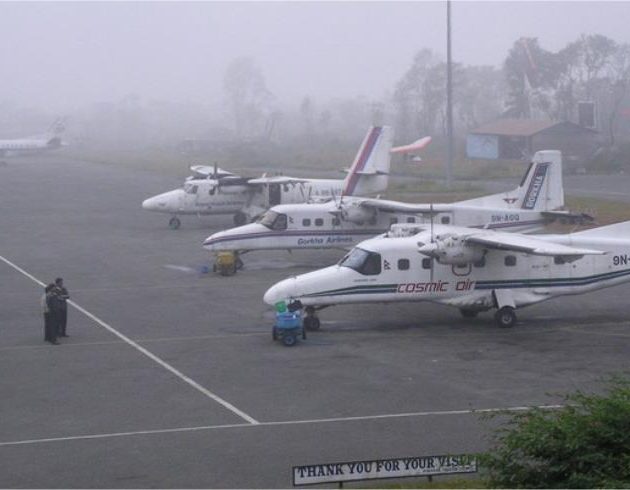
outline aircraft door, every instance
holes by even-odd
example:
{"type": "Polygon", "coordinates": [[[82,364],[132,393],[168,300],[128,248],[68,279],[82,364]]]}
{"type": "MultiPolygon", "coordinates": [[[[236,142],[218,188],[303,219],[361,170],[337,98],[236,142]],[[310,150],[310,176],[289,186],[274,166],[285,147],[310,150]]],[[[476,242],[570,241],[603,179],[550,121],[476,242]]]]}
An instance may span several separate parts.
{"type": "Polygon", "coordinates": [[[269,184],[268,188],[269,206],[273,206],[281,204],[282,196],[282,192],[280,184],[269,184]]]}
{"type": "Polygon", "coordinates": [[[208,206],[212,204],[211,202],[216,191],[216,186],[212,183],[207,183],[207,182],[200,185],[196,194],[196,200],[198,205],[203,206],[208,206]]]}

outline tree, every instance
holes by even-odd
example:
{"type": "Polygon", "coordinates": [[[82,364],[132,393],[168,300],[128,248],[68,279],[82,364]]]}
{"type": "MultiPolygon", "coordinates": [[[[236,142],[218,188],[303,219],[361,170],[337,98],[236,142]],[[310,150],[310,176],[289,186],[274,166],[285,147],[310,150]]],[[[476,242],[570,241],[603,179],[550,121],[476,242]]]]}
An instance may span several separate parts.
{"type": "Polygon", "coordinates": [[[251,57],[241,57],[232,61],[226,71],[224,78],[224,89],[234,121],[236,134],[240,137],[259,137],[267,131],[268,117],[272,110],[270,106],[274,96],[267,88],[263,74],[251,57]]]}
{"type": "Polygon", "coordinates": [[[536,409],[512,416],[507,425],[496,433],[496,448],[480,456],[481,463],[488,471],[489,487],[531,488],[628,488],[630,484],[630,381],[621,377],[615,377],[608,384],[606,393],[599,395],[579,392],[565,396],[568,403],[559,410],[536,409]]]}

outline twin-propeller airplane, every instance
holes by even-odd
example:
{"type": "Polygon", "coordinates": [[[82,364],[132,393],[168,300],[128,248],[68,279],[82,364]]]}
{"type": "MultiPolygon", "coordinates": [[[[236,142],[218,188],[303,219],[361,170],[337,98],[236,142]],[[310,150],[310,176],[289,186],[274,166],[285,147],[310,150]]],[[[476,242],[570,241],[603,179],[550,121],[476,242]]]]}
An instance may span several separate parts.
{"type": "Polygon", "coordinates": [[[263,176],[259,178],[243,178],[216,168],[199,166],[191,167],[194,174],[186,180],[183,188],[174,190],[149,198],[142,203],[142,207],[147,210],[171,214],[169,225],[174,230],[181,225],[178,215],[208,215],[233,214],[235,225],[243,225],[272,206],[283,203],[301,203],[326,199],[342,195],[370,195],[382,192],[387,188],[390,165],[390,154],[393,138],[393,129],[385,126],[370,128],[345,179],[314,179],[283,176],[263,176]]]}
{"type": "Polygon", "coordinates": [[[388,233],[360,243],[336,265],[284,280],[271,287],[264,295],[264,301],[272,306],[285,301],[291,309],[305,308],[305,327],[319,328],[319,320],[315,314],[317,309],[335,304],[413,301],[430,301],[458,307],[464,317],[473,317],[482,311],[496,309],[495,322],[502,327],[512,327],[516,321],[515,309],[548,300],[557,296],[580,294],[630,281],[630,221],[564,235],[522,235],[484,229],[439,225],[397,225],[388,233]]]}
{"type": "MultiPolygon", "coordinates": [[[[364,239],[383,233],[396,223],[427,224],[431,222],[502,230],[527,232],[538,231],[547,223],[556,219],[579,221],[589,218],[584,215],[576,215],[562,209],[564,205],[564,194],[562,176],[562,157],[560,151],[541,151],[536,153],[518,188],[511,191],[449,204],[414,204],[380,199],[346,196],[321,203],[290,204],[275,206],[268,210],[258,222],[215,233],[205,240],[204,247],[213,252],[231,251],[239,254],[255,250],[333,248],[349,249],[364,239]]],[[[358,174],[355,181],[360,182],[364,177],[358,174]]]]}

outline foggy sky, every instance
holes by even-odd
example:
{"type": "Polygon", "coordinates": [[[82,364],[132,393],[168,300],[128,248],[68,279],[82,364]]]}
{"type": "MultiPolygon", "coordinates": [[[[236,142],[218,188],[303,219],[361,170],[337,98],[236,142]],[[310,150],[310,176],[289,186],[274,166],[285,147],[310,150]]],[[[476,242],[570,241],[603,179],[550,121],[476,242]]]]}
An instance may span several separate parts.
{"type": "MultiPolygon", "coordinates": [[[[425,46],[445,56],[445,2],[222,2],[196,3],[56,2],[34,3],[0,2],[0,55],[4,75],[0,88],[0,102],[7,101],[24,106],[39,106],[58,111],[70,111],[92,102],[116,100],[131,93],[146,99],[215,102],[223,98],[223,75],[230,61],[239,56],[253,56],[265,76],[269,90],[283,101],[298,101],[307,94],[317,99],[363,95],[376,98],[391,90],[411,63],[414,53],[425,46]]],[[[521,36],[538,37],[542,47],[557,51],[582,33],[601,33],[619,42],[630,42],[630,2],[459,2],[452,2],[454,59],[468,64],[500,65],[514,41],[521,36]]]]}

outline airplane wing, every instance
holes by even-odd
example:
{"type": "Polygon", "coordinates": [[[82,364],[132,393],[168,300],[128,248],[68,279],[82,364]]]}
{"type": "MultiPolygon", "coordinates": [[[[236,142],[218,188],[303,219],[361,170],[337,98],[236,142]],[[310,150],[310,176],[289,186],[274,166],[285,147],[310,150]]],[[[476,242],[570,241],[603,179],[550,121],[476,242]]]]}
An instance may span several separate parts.
{"type": "Polygon", "coordinates": [[[420,214],[424,214],[428,215],[437,213],[450,211],[453,207],[449,204],[414,204],[388,200],[376,199],[364,199],[359,202],[359,206],[369,209],[390,212],[399,212],[420,214]]]}
{"type": "Polygon", "coordinates": [[[310,181],[310,179],[293,178],[293,177],[278,176],[264,177],[250,179],[248,180],[248,184],[257,185],[282,184],[292,184],[305,183],[310,181]]]}
{"type": "Polygon", "coordinates": [[[561,211],[544,211],[540,213],[544,216],[542,217],[548,218],[554,220],[566,221],[570,223],[579,223],[592,222],[594,221],[594,217],[586,213],[573,213],[569,211],[561,211]]]}
{"type": "Polygon", "coordinates": [[[477,245],[487,248],[499,250],[508,250],[535,255],[556,256],[580,258],[585,255],[602,255],[607,253],[599,250],[577,248],[550,242],[532,237],[515,234],[496,232],[481,231],[476,233],[474,232],[460,237],[464,243],[477,245]]]}

